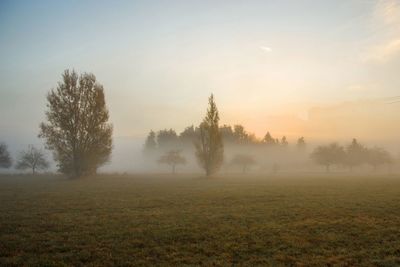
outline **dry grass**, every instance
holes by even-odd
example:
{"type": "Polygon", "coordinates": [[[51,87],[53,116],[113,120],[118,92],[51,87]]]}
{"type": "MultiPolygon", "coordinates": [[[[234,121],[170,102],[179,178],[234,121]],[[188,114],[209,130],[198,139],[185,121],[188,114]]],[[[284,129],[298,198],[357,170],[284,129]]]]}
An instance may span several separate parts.
{"type": "Polygon", "coordinates": [[[59,176],[0,176],[0,266],[50,266],[161,265],[165,266],[186,265],[227,265],[250,266],[260,265],[281,266],[400,266],[400,176],[382,177],[378,176],[356,177],[311,176],[307,177],[282,176],[276,177],[218,177],[207,179],[186,175],[174,177],[166,175],[133,175],[129,176],[103,176],[78,180],[68,180],[59,176]]]}

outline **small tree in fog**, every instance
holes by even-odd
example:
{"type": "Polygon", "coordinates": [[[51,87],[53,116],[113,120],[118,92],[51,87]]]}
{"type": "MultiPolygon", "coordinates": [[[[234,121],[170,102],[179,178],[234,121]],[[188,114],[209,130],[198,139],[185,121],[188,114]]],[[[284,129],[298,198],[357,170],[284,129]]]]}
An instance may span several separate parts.
{"type": "Polygon", "coordinates": [[[23,170],[29,169],[32,170],[32,175],[33,173],[34,175],[37,170],[44,170],[48,168],[49,164],[45,157],[43,152],[33,146],[29,146],[27,150],[21,152],[17,161],[16,165],[16,169],[23,170]]]}
{"type": "Polygon", "coordinates": [[[143,150],[143,153],[146,155],[150,155],[154,154],[157,149],[156,135],[154,131],[152,130],[151,130],[148,135],[145,142],[143,150]]]}
{"type": "Polygon", "coordinates": [[[223,146],[222,137],[219,130],[219,114],[212,94],[209,99],[209,105],[206,116],[200,126],[200,135],[199,140],[195,143],[196,151],[196,156],[198,160],[199,164],[205,171],[207,176],[209,176],[213,174],[219,170],[223,162],[224,147],[223,146]]]}
{"type": "Polygon", "coordinates": [[[304,150],[306,148],[306,144],[305,139],[304,137],[300,137],[297,141],[297,144],[296,145],[299,150],[304,150]]]}
{"type": "Polygon", "coordinates": [[[112,148],[112,125],[108,123],[109,115],[105,101],[103,86],[96,81],[96,77],[92,74],[84,73],[79,76],[75,71],[70,72],[67,69],[62,76],[62,80],[55,90],[51,90],[47,97],[47,102],[46,121],[40,125],[40,132],[39,136],[45,139],[47,148],[52,150],[60,172],[72,176],[77,177],[89,174],[95,174],[98,168],[109,161],[112,148]]]}
{"type": "Polygon", "coordinates": [[[3,143],[0,143],[0,168],[7,168],[11,167],[12,163],[12,160],[9,152],[8,149],[7,145],[3,143]]]}
{"type": "Polygon", "coordinates": [[[179,139],[177,133],[172,129],[166,130],[168,129],[163,129],[165,130],[160,130],[157,134],[157,140],[158,148],[162,150],[162,151],[166,151],[176,147],[179,145],[179,139]]]}
{"type": "Polygon", "coordinates": [[[352,141],[352,143],[347,146],[345,151],[346,153],[344,160],[344,164],[348,166],[351,170],[355,167],[360,165],[366,162],[367,158],[367,149],[362,145],[354,138],[352,141]]]}
{"type": "Polygon", "coordinates": [[[178,150],[173,150],[166,153],[159,158],[158,163],[162,164],[166,164],[171,166],[172,168],[172,173],[175,173],[176,167],[177,165],[182,164],[182,165],[186,164],[186,159],[182,156],[180,155],[180,151],[178,150]]]}
{"type": "Polygon", "coordinates": [[[236,155],[232,158],[231,163],[233,165],[239,166],[242,168],[242,172],[245,174],[249,166],[257,164],[253,156],[243,154],[239,154],[237,155],[236,155]]]}
{"type": "Polygon", "coordinates": [[[265,143],[267,145],[275,145],[277,142],[277,140],[279,144],[279,140],[276,139],[272,137],[272,135],[268,132],[267,132],[263,139],[263,143],[265,143]]]}
{"type": "Polygon", "coordinates": [[[313,161],[318,164],[321,165],[325,166],[327,171],[331,170],[330,169],[330,166],[336,164],[340,164],[342,163],[345,156],[345,152],[343,147],[338,145],[337,143],[333,143],[327,146],[320,146],[315,149],[311,154],[310,156],[313,161]]]}
{"type": "Polygon", "coordinates": [[[379,166],[387,164],[392,164],[394,161],[392,157],[389,152],[381,148],[375,147],[376,148],[368,149],[368,152],[367,163],[370,165],[376,170],[379,166]]]}
{"type": "Polygon", "coordinates": [[[288,146],[288,142],[286,136],[283,136],[281,140],[281,144],[283,147],[287,147],[288,146]]]}

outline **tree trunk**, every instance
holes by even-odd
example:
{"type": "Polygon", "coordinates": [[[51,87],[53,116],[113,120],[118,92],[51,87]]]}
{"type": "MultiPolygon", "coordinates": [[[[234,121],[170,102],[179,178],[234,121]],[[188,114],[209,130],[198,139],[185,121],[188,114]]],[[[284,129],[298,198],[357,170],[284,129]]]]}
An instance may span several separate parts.
{"type": "Polygon", "coordinates": [[[172,164],[172,173],[175,174],[175,164],[172,164]]]}

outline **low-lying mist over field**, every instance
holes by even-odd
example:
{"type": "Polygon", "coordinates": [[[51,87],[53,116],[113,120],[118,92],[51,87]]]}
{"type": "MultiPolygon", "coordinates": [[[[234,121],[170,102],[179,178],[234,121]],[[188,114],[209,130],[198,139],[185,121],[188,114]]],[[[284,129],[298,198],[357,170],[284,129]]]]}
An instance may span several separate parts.
{"type": "Polygon", "coordinates": [[[121,0],[115,1],[22,1],[0,0],[0,266],[400,266],[400,0],[348,0],[314,1],[304,0],[158,1],[121,0]]]}

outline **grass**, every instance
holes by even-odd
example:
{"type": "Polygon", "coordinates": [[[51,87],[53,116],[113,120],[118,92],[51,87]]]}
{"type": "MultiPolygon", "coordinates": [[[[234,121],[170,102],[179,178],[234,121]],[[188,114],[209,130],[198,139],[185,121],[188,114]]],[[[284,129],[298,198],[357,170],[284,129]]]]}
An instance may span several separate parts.
{"type": "Polygon", "coordinates": [[[166,175],[132,175],[128,176],[102,176],[77,180],[68,180],[60,176],[0,176],[0,266],[115,266],[148,265],[175,266],[179,265],[258,266],[400,266],[400,176],[336,177],[332,176],[284,177],[253,176],[243,177],[218,177],[207,179],[189,175],[172,176],[166,175]]]}

